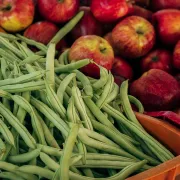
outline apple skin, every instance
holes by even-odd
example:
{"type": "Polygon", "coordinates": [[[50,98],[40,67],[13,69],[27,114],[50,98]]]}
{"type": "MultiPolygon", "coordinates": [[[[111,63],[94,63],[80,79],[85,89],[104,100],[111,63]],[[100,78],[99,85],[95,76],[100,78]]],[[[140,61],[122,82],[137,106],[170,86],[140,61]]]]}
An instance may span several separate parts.
{"type": "MultiPolygon", "coordinates": [[[[55,35],[59,30],[59,28],[54,24],[50,22],[46,21],[40,21],[30,25],[24,32],[24,36],[30,39],[37,40],[35,41],[40,42],[46,45],[50,42],[50,41],[55,35]]],[[[57,44],[56,49],[59,50],[66,47],[66,43],[63,39],[57,44]]]]}
{"type": "Polygon", "coordinates": [[[151,24],[150,22],[143,18],[138,16],[130,16],[128,17],[127,17],[116,25],[112,32],[112,37],[114,42],[116,46],[119,50],[120,55],[124,57],[125,58],[132,58],[132,59],[140,57],[146,54],[151,50],[155,43],[155,32],[154,28],[151,24]]]}
{"type": "Polygon", "coordinates": [[[133,8],[134,9],[131,14],[130,12],[130,15],[133,15],[142,17],[148,20],[151,20],[152,16],[153,13],[147,9],[144,8],[136,5],[134,5],[133,8]]]}
{"type": "Polygon", "coordinates": [[[147,111],[170,110],[176,107],[179,102],[180,98],[180,94],[179,85],[176,79],[172,76],[166,72],[159,69],[152,69],[145,73],[138,79],[133,82],[130,87],[130,94],[136,97],[141,101],[144,106],[146,111],[147,111]]]}
{"type": "Polygon", "coordinates": [[[179,29],[180,23],[180,10],[172,9],[166,9],[164,10],[160,10],[153,14],[152,18],[152,22],[156,28],[157,32],[157,35],[163,44],[169,46],[173,47],[177,42],[180,38],[180,27],[179,29]]]}
{"type": "MultiPolygon", "coordinates": [[[[104,39],[98,36],[94,35],[88,35],[86,36],[82,36],[75,41],[71,47],[69,53],[69,60],[70,62],[75,60],[76,61],[87,58],[91,59],[97,64],[102,66],[108,70],[111,70],[113,63],[114,59],[114,55],[113,50],[110,44],[104,39]]],[[[100,74],[100,70],[98,66],[96,64],[92,63],[89,64],[81,69],[82,72],[91,77],[98,78],[99,78],[100,74]]]]}
{"type": "Polygon", "coordinates": [[[108,23],[116,21],[127,14],[129,10],[129,4],[125,1],[127,0],[92,0],[91,3],[91,10],[96,19],[102,22],[108,22],[108,23]]]}
{"type": "Polygon", "coordinates": [[[119,55],[119,51],[117,47],[116,49],[116,46],[112,38],[112,33],[110,32],[106,34],[103,38],[107,40],[112,47],[115,55],[119,55]]]}
{"type": "Polygon", "coordinates": [[[4,29],[0,27],[0,32],[6,33],[4,29]]]}
{"type": "Polygon", "coordinates": [[[172,8],[173,9],[179,9],[180,7],[180,0],[151,0],[150,3],[150,8],[155,11],[159,10],[172,8]]]}
{"type": "Polygon", "coordinates": [[[174,68],[179,69],[180,71],[180,40],[179,40],[175,47],[173,54],[173,64],[174,68]]]}
{"type": "Polygon", "coordinates": [[[32,22],[34,18],[35,5],[34,4],[33,0],[3,0],[5,1],[0,1],[0,22],[0,26],[4,29],[9,32],[18,32],[23,30],[29,26],[32,22]]]}
{"type": "Polygon", "coordinates": [[[128,79],[131,80],[132,80],[133,76],[133,72],[132,68],[129,63],[120,57],[117,57],[117,55],[114,59],[114,61],[111,71],[114,77],[116,83],[120,86],[123,81],[128,79]]]}
{"type": "Polygon", "coordinates": [[[82,11],[84,11],[84,15],[80,21],[73,29],[71,32],[71,34],[74,40],[78,39],[80,36],[89,35],[96,35],[101,36],[103,31],[102,30],[102,24],[98,21],[97,21],[93,15],[90,10],[90,7],[81,6],[79,10],[82,11]]]}
{"type": "Polygon", "coordinates": [[[142,72],[145,72],[151,69],[160,69],[169,73],[173,72],[172,71],[172,53],[170,51],[163,49],[157,49],[155,50],[154,50],[149,53],[144,57],[143,58],[141,61],[141,68],[142,72]]]}
{"type": "Polygon", "coordinates": [[[79,0],[38,0],[38,4],[37,2],[38,8],[40,13],[46,20],[51,21],[55,23],[63,23],[69,20],[77,13],[79,6],[79,0]]]}

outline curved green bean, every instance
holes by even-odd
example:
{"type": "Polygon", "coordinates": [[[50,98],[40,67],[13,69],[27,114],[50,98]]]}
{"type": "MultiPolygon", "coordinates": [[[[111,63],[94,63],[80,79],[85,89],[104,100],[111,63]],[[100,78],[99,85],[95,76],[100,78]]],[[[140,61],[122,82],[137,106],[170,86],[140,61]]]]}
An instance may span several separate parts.
{"type": "Polygon", "coordinates": [[[139,112],[140,113],[144,113],[144,108],[141,102],[136,98],[134,96],[128,95],[128,100],[129,98],[130,103],[132,103],[138,108],[139,112]]]}
{"type": "Polygon", "coordinates": [[[14,180],[18,180],[16,179],[21,180],[26,180],[24,178],[12,172],[1,172],[0,174],[0,178],[14,180]]]}
{"type": "Polygon", "coordinates": [[[58,59],[59,63],[65,65],[64,61],[66,61],[64,60],[68,58],[69,49],[66,49],[59,57],[58,59]]]}

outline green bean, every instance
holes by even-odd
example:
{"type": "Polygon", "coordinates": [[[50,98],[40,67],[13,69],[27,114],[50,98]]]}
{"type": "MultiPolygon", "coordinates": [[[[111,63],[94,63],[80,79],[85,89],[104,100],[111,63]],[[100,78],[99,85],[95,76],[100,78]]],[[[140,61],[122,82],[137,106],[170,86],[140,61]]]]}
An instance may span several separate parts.
{"type": "Polygon", "coordinates": [[[136,98],[134,96],[128,95],[128,97],[129,101],[135,105],[136,105],[137,109],[138,107],[139,113],[144,113],[144,108],[141,102],[136,98]]]}
{"type": "Polygon", "coordinates": [[[18,180],[16,179],[21,180],[25,180],[25,179],[18,175],[12,172],[1,172],[0,174],[0,178],[14,180],[18,180]]]}
{"type": "Polygon", "coordinates": [[[115,143],[109,139],[105,136],[98,133],[94,131],[93,131],[83,128],[84,134],[85,132],[87,136],[94,139],[107,144],[108,145],[112,145],[110,146],[115,147],[119,148],[119,146],[115,143]]]}
{"type": "Polygon", "coordinates": [[[91,129],[89,130],[93,130],[93,128],[90,120],[86,112],[85,105],[81,96],[81,93],[78,87],[77,86],[73,86],[72,89],[72,95],[74,99],[75,103],[75,105],[77,109],[80,114],[80,115],[84,122],[86,128],[91,129]]]}
{"type": "Polygon", "coordinates": [[[113,87],[114,81],[114,80],[113,76],[110,72],[109,75],[107,83],[105,85],[102,93],[98,100],[96,101],[96,105],[101,109],[108,98],[111,92],[113,87]]]}
{"type": "Polygon", "coordinates": [[[40,143],[45,144],[46,144],[45,138],[44,137],[44,133],[42,127],[42,126],[34,111],[33,112],[33,107],[31,105],[26,99],[22,97],[17,95],[13,95],[12,98],[19,106],[27,111],[31,116],[31,120],[33,128],[37,136],[40,143]]]}
{"type": "Polygon", "coordinates": [[[94,96],[93,95],[93,89],[89,80],[85,75],[78,70],[73,71],[75,72],[78,80],[82,83],[83,87],[83,89],[86,95],[90,97],[94,96]]]}
{"type": "Polygon", "coordinates": [[[6,150],[6,146],[3,140],[0,138],[0,157],[6,150]]]}
{"type": "Polygon", "coordinates": [[[53,89],[50,85],[50,83],[49,85],[45,79],[46,92],[47,94],[47,99],[50,104],[55,111],[56,112],[59,114],[62,119],[66,119],[66,110],[63,105],[59,100],[58,97],[53,89]]]}
{"type": "Polygon", "coordinates": [[[92,84],[92,87],[96,90],[101,89],[99,88],[105,87],[103,86],[107,83],[108,77],[108,73],[107,69],[106,69],[101,66],[99,66],[100,70],[100,79],[96,81],[92,84]]]}
{"type": "Polygon", "coordinates": [[[87,153],[87,149],[85,145],[84,146],[84,142],[83,144],[78,138],[78,142],[77,145],[79,153],[81,153],[83,155],[82,160],[82,161],[85,165],[87,153]]]}
{"type": "Polygon", "coordinates": [[[13,126],[16,130],[21,136],[24,141],[25,141],[28,146],[34,149],[35,147],[36,142],[35,141],[33,137],[32,137],[28,131],[25,126],[23,126],[15,116],[1,103],[0,104],[0,112],[5,118],[11,126],[13,126]]]}
{"type": "Polygon", "coordinates": [[[81,155],[76,155],[72,157],[71,156],[71,161],[70,166],[72,166],[81,160],[83,156],[81,155]]]}
{"type": "Polygon", "coordinates": [[[9,85],[1,86],[1,89],[11,93],[16,93],[20,92],[33,91],[38,90],[45,89],[45,85],[44,81],[39,81],[35,82],[29,82],[21,84],[9,85]]]}
{"type": "Polygon", "coordinates": [[[131,105],[128,98],[128,80],[124,81],[123,81],[122,85],[121,83],[120,92],[120,96],[122,103],[123,109],[125,113],[129,120],[133,122],[142,128],[141,124],[140,124],[135,115],[131,107],[131,105]]]}
{"type": "Polygon", "coordinates": [[[14,58],[4,50],[1,48],[0,49],[0,54],[3,58],[0,59],[4,59],[12,64],[13,64],[14,61],[19,62],[21,61],[17,58],[14,58]]]}
{"type": "Polygon", "coordinates": [[[25,51],[24,52],[24,47],[17,41],[13,41],[14,45],[19,49],[22,54],[24,58],[28,56],[27,55],[25,51]]]}
{"type": "Polygon", "coordinates": [[[115,128],[114,126],[107,118],[103,113],[91,99],[92,98],[87,98],[89,97],[83,99],[85,103],[92,113],[97,119],[99,121],[103,124],[109,127],[114,130],[115,128]]]}
{"type": "Polygon", "coordinates": [[[31,104],[35,107],[49,119],[62,133],[66,138],[69,130],[69,128],[65,122],[52,110],[46,105],[40,101],[36,99],[33,97],[31,97],[31,104]]]}
{"type": "Polygon", "coordinates": [[[147,162],[146,160],[142,160],[144,161],[137,162],[130,165],[126,167],[121,171],[115,175],[107,178],[93,178],[82,176],[79,175],[72,172],[70,172],[70,179],[77,180],[123,180],[127,178],[128,176],[134,172],[135,172],[144,166],[147,162]]]}
{"type": "Polygon", "coordinates": [[[33,55],[31,56],[29,56],[25,59],[19,63],[19,66],[25,65],[27,63],[31,64],[41,59],[42,57],[43,56],[33,55]]]}
{"type": "MultiPolygon", "coordinates": [[[[14,173],[20,176],[26,180],[38,180],[40,179],[36,176],[32,174],[19,172],[18,171],[14,171],[14,173]]],[[[17,180],[17,179],[16,178],[16,180],[17,180]]],[[[19,180],[19,179],[18,178],[18,180],[19,180]]]]}
{"type": "Polygon", "coordinates": [[[68,121],[75,123],[77,123],[76,114],[76,110],[74,104],[74,99],[75,98],[71,97],[67,108],[67,115],[68,121]]]}
{"type": "Polygon", "coordinates": [[[166,158],[168,160],[173,158],[175,156],[169,151],[161,144],[146,132],[141,128],[139,126],[132,122],[127,120],[126,118],[122,117],[122,115],[121,113],[110,106],[106,104],[103,108],[103,110],[109,114],[113,117],[118,121],[119,121],[127,127],[138,136],[150,145],[155,148],[157,149],[152,153],[157,154],[157,150],[163,154],[166,158]]]}
{"type": "Polygon", "coordinates": [[[48,144],[53,147],[58,148],[59,148],[59,146],[56,140],[52,134],[51,133],[46,124],[41,117],[35,108],[34,107],[34,111],[40,122],[41,122],[44,133],[45,138],[48,144]]]}
{"type": "Polygon", "coordinates": [[[16,169],[18,170],[18,171],[31,174],[35,174],[43,177],[48,179],[52,179],[54,173],[51,171],[47,169],[42,168],[42,167],[31,165],[26,165],[22,166],[16,169]]]}
{"type": "Polygon", "coordinates": [[[46,53],[47,51],[47,47],[43,44],[39,42],[37,42],[31,39],[29,39],[19,34],[16,34],[16,35],[19,39],[23,41],[29,45],[35,46],[36,47],[46,53]]]}
{"type": "Polygon", "coordinates": [[[11,151],[12,147],[11,145],[7,143],[5,146],[6,146],[6,149],[4,153],[3,151],[0,157],[0,161],[5,161],[9,155],[10,151],[11,151]]]}
{"type": "Polygon", "coordinates": [[[51,85],[54,90],[55,87],[55,82],[54,71],[54,67],[55,51],[55,45],[54,43],[50,43],[48,49],[46,57],[46,80],[49,85],[51,85]]]}
{"type": "Polygon", "coordinates": [[[24,57],[20,50],[18,49],[14,46],[7,40],[1,36],[0,37],[0,43],[4,45],[6,48],[10,50],[19,57],[23,59],[24,57]]]}
{"type": "Polygon", "coordinates": [[[3,121],[3,119],[2,121],[3,117],[1,117],[0,122],[0,131],[2,134],[4,138],[10,145],[15,146],[14,142],[14,138],[11,132],[3,121]]]}
{"type": "Polygon", "coordinates": [[[112,91],[108,97],[106,101],[106,103],[109,103],[116,99],[118,95],[119,91],[119,86],[115,83],[114,82],[114,87],[112,91]]]}
{"type": "Polygon", "coordinates": [[[18,38],[12,34],[7,33],[9,34],[1,32],[0,31],[0,36],[7,39],[11,41],[18,40],[18,38]]]}
{"type": "Polygon", "coordinates": [[[11,156],[9,156],[7,160],[11,163],[16,163],[14,164],[19,163],[25,163],[39,156],[41,150],[40,149],[36,149],[34,150],[33,150],[29,152],[22,154],[11,156]]]}
{"type": "Polygon", "coordinates": [[[82,172],[83,172],[85,176],[89,177],[94,178],[94,176],[90,168],[82,168],[82,172]]]}
{"type": "Polygon", "coordinates": [[[65,26],[64,24],[64,27],[59,30],[56,34],[51,40],[48,45],[51,43],[55,43],[56,44],[66,35],[73,29],[83,16],[84,15],[84,11],[81,11],[75,15],[68,23],[67,22],[65,26]]]}
{"type": "Polygon", "coordinates": [[[2,80],[0,80],[0,86],[11,85],[21,83],[27,83],[27,82],[35,80],[40,78],[44,76],[45,72],[46,71],[35,71],[37,72],[32,72],[32,73],[20,76],[20,77],[2,80]]]}
{"type": "Polygon", "coordinates": [[[72,79],[76,77],[76,74],[74,73],[72,73],[70,74],[64,78],[64,79],[60,84],[57,90],[57,95],[60,103],[63,104],[63,96],[65,92],[67,87],[72,80],[72,79]]]}
{"type": "Polygon", "coordinates": [[[120,155],[131,158],[136,159],[134,156],[126,152],[122,149],[114,147],[111,146],[99,141],[93,139],[87,136],[86,133],[83,132],[82,128],[80,128],[79,131],[78,136],[79,138],[83,143],[88,145],[96,149],[98,149],[105,152],[111,153],[116,155],[120,155]]]}
{"type": "Polygon", "coordinates": [[[1,58],[1,70],[3,78],[3,79],[7,79],[10,73],[10,72],[7,61],[3,58],[1,58]]]}
{"type": "Polygon", "coordinates": [[[71,128],[68,136],[66,140],[65,145],[64,147],[62,156],[60,162],[60,166],[56,173],[55,174],[53,178],[54,180],[58,179],[58,177],[59,175],[59,178],[65,180],[69,180],[69,172],[70,162],[69,164],[71,157],[72,153],[75,143],[76,139],[78,134],[79,126],[78,124],[73,124],[75,123],[71,124],[71,128]]]}
{"type": "Polygon", "coordinates": [[[59,56],[58,60],[60,64],[64,65],[65,64],[64,61],[65,57],[67,60],[68,57],[69,49],[67,49],[59,56]]]}
{"type": "Polygon", "coordinates": [[[55,67],[55,72],[58,73],[62,73],[71,72],[77,69],[79,69],[89,64],[90,63],[90,59],[83,59],[76,62],[73,62],[69,64],[65,65],[60,65],[59,67],[55,67]]]}

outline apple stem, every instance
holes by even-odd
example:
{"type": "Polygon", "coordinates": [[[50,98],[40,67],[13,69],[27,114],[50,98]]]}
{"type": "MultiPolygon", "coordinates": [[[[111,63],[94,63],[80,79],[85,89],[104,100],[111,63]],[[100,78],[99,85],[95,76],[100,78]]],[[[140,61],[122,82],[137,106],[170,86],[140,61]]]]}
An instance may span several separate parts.
{"type": "Polygon", "coordinates": [[[2,11],[7,11],[11,10],[12,6],[9,4],[4,7],[0,8],[2,11]]]}
{"type": "Polygon", "coordinates": [[[159,61],[158,60],[158,58],[159,57],[156,56],[152,57],[152,61],[155,62],[159,61]]]}

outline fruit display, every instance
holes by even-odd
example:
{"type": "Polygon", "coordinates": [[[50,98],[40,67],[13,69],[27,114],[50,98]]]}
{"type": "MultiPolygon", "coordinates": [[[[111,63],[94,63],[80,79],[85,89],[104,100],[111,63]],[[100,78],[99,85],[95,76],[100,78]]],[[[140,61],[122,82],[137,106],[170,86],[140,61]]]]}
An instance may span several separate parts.
{"type": "MultiPolygon", "coordinates": [[[[167,133],[168,143],[171,135],[177,131],[180,137],[180,21],[179,0],[95,0],[1,0],[0,5],[0,126],[0,179],[35,180],[41,179],[64,180],[124,180],[133,178],[146,172],[150,175],[153,170],[157,172],[157,166],[160,167],[174,160],[179,153],[177,144],[175,149],[162,138],[164,132],[161,128],[170,127],[167,133]],[[160,121],[159,136],[153,132],[152,121],[160,121]]],[[[162,180],[166,179],[164,175],[162,180]]]]}

